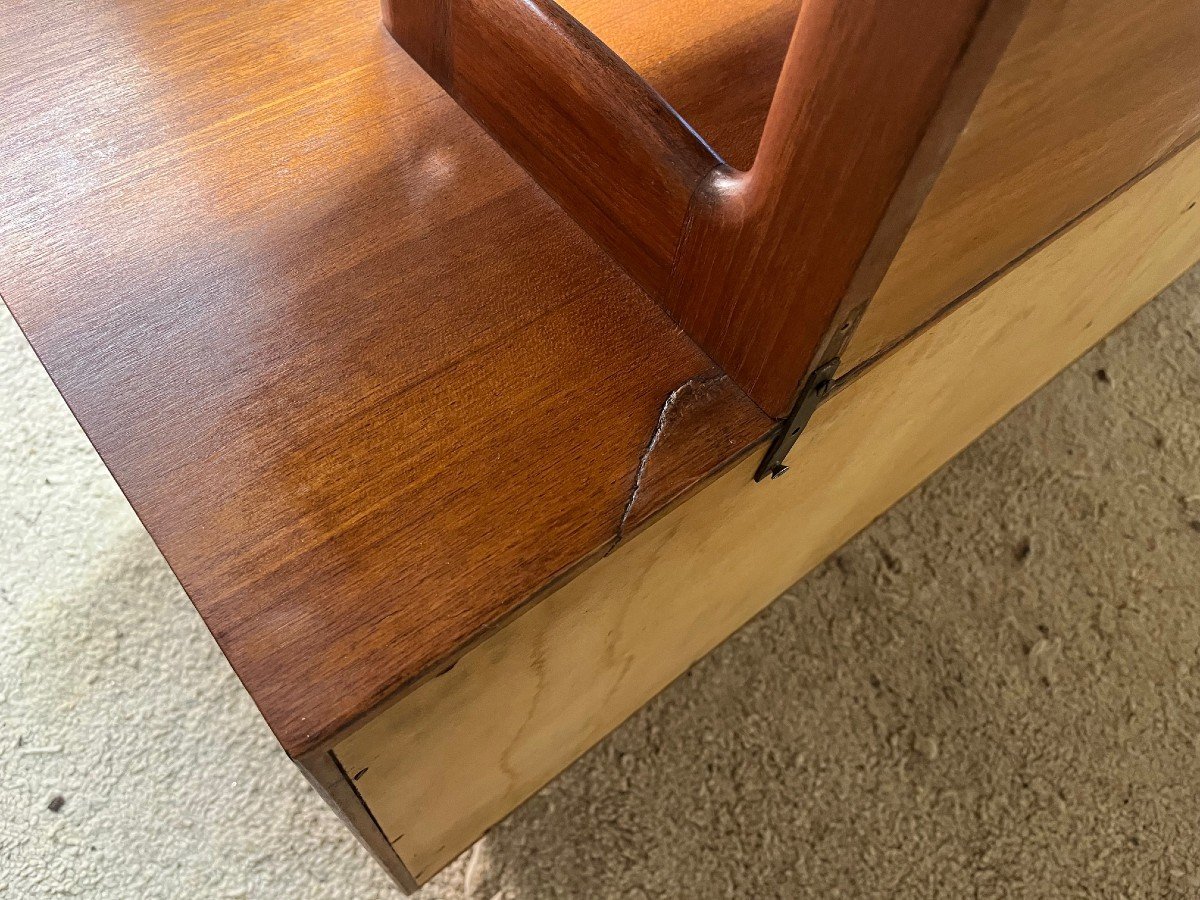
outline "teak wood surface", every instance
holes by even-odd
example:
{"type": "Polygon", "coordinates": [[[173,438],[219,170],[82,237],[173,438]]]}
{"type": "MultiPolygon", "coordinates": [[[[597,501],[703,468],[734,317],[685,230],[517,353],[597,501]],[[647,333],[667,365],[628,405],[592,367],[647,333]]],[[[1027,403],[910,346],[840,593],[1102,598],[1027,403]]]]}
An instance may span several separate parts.
{"type": "Polygon", "coordinates": [[[1200,256],[1200,142],[1195,142],[1051,239],[843,386],[819,410],[797,446],[790,477],[766,484],[752,483],[753,458],[729,470],[629,543],[468,652],[450,671],[426,683],[335,747],[334,753],[415,881],[423,882],[742,624],[1159,291],[1200,256]]]}
{"type": "Polygon", "coordinates": [[[7,8],[0,53],[0,93],[5,99],[0,170],[0,293],[287,752],[297,756],[345,728],[398,688],[430,673],[500,621],[767,434],[772,424],[394,43],[378,23],[378,6],[349,0],[307,4],[141,1],[97,4],[87,15],[30,2],[7,8]]]}
{"type": "Polygon", "coordinates": [[[1034,0],[918,217],[843,355],[843,370],[869,362],[875,356],[1007,264],[1200,133],[1200,5],[1191,0],[1034,0]]]}
{"type": "MultiPolygon", "coordinates": [[[[8,4],[1,38],[0,291],[64,396],[157,543],[285,749],[294,757],[327,745],[388,700],[441,670],[483,636],[760,442],[773,423],[390,39],[373,4],[336,0],[310,4],[103,0],[79,11],[30,1],[8,4]]],[[[899,267],[938,268],[937,290],[902,296],[872,347],[903,337],[1011,259],[1005,248],[1030,246],[1169,151],[1194,124],[1200,88],[1179,50],[1196,35],[1192,0],[1152,3],[1173,29],[1160,34],[1131,0],[1067,1],[1026,19],[1000,69],[1026,103],[1015,124],[1004,98],[982,99],[963,140],[1004,152],[954,154],[887,279],[923,280],[899,267]],[[1078,97],[1060,107],[1031,88],[1048,47],[1066,45],[1087,74],[1045,76],[1078,97]],[[1078,147],[1103,137],[1120,138],[1119,163],[1083,167],[1038,165],[1054,143],[1078,147]],[[983,251],[959,254],[956,232],[980,197],[997,210],[983,251]],[[1088,10],[1120,53],[1086,52],[1056,30],[1088,10]],[[1007,194],[977,183],[999,169],[1009,174],[1007,194]],[[1004,218],[1012,192],[1031,213],[1004,218]]],[[[706,16],[693,0],[578,0],[569,8],[648,80],[726,161],[749,166],[795,19],[795,4],[747,0],[706,16]]]]}
{"type": "MultiPolygon", "coordinates": [[[[842,356],[843,371],[864,364],[975,287],[1200,132],[1200,74],[1195,50],[1200,44],[1200,14],[1194,0],[1033,0],[944,168],[842,356]]],[[[635,66],[733,167],[745,170],[753,160],[757,130],[743,126],[735,147],[723,135],[740,133],[730,124],[740,119],[761,125],[791,29],[797,3],[710,4],[701,0],[649,0],[617,18],[597,15],[594,1],[568,0],[563,4],[623,58],[640,61],[635,66]],[[687,25],[717,7],[746,17],[723,20],[728,29],[699,42],[687,25]],[[694,60],[688,80],[675,78],[660,63],[673,50],[694,60]],[[702,81],[718,72],[748,73],[737,91],[722,91],[702,81]],[[696,104],[688,88],[711,96],[708,104],[696,104]],[[719,56],[724,69],[699,65],[719,56]]]]}
{"type": "Polygon", "coordinates": [[[579,21],[552,0],[442,0],[432,3],[383,0],[384,21],[397,39],[651,296],[657,299],[693,340],[772,418],[786,416],[808,371],[838,353],[858,315],[878,285],[1024,11],[1026,0],[875,0],[850,5],[840,0],[809,0],[800,6],[754,161],[746,171],[728,166],[653,88],[579,21]]]}

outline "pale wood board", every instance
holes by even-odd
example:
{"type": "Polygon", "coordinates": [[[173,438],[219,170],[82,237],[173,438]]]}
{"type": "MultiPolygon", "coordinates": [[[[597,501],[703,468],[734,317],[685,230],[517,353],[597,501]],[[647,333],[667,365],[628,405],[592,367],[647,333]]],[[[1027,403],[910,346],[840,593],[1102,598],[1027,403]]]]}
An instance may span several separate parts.
{"type": "Polygon", "coordinates": [[[790,457],[791,473],[779,480],[756,485],[750,478],[758,459],[748,458],[594,566],[470,650],[452,669],[420,686],[335,747],[337,758],[417,881],[424,881],[743,623],[1158,292],[1200,255],[1200,145],[1194,143],[1088,215],[850,382],[821,408],[790,457]]]}
{"type": "Polygon", "coordinates": [[[1189,140],[1200,131],[1200,5],[1194,0],[1032,0],[1029,10],[843,356],[843,373],[899,340],[1000,269],[1189,140]]]}

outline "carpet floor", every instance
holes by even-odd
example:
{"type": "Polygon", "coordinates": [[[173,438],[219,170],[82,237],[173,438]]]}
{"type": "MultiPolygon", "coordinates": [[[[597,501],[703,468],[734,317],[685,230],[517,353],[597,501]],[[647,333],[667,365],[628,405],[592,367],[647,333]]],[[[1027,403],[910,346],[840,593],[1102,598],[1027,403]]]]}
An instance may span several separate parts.
{"type": "MultiPolygon", "coordinates": [[[[878,897],[1200,897],[1200,269],[1196,269],[852,541],[496,829],[420,893],[420,898],[878,897]]],[[[4,311],[0,329],[0,898],[377,898],[395,896],[389,882],[285,759],[169,571],[4,311]]]]}

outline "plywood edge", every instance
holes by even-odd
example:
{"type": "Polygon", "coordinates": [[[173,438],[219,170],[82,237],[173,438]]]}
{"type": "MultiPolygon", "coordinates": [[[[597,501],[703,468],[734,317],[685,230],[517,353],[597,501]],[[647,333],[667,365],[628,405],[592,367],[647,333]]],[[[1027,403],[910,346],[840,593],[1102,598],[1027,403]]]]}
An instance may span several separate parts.
{"type": "Polygon", "coordinates": [[[336,757],[418,883],[423,882],[700,658],[1152,297],[1200,256],[1200,144],[1191,144],[864,372],[822,406],[789,459],[793,471],[786,478],[760,485],[750,479],[758,459],[746,459],[582,574],[468,651],[450,670],[430,680],[336,746],[336,757]]]}
{"type": "Polygon", "coordinates": [[[408,894],[416,890],[419,886],[365,804],[348,775],[332,752],[322,751],[309,754],[296,760],[297,765],[319,795],[327,802],[390,876],[403,893],[408,894]]]}

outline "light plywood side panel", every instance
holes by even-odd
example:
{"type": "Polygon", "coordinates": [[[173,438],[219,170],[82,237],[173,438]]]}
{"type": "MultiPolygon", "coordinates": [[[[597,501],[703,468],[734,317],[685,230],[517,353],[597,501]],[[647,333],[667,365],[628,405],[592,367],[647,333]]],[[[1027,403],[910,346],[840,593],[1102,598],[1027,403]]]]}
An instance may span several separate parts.
{"type": "Polygon", "coordinates": [[[943,308],[1118,189],[1200,131],[1200,4],[1195,0],[1032,0],[1028,13],[845,353],[842,371],[859,364],[916,329],[943,308]]]}
{"type": "Polygon", "coordinates": [[[789,476],[757,485],[751,479],[758,458],[747,459],[599,563],[468,652],[452,669],[415,690],[337,746],[335,752],[381,827],[419,882],[425,880],[697,660],[1170,282],[1200,255],[1200,143],[1179,153],[851,381],[822,407],[791,454],[789,476]]]}

